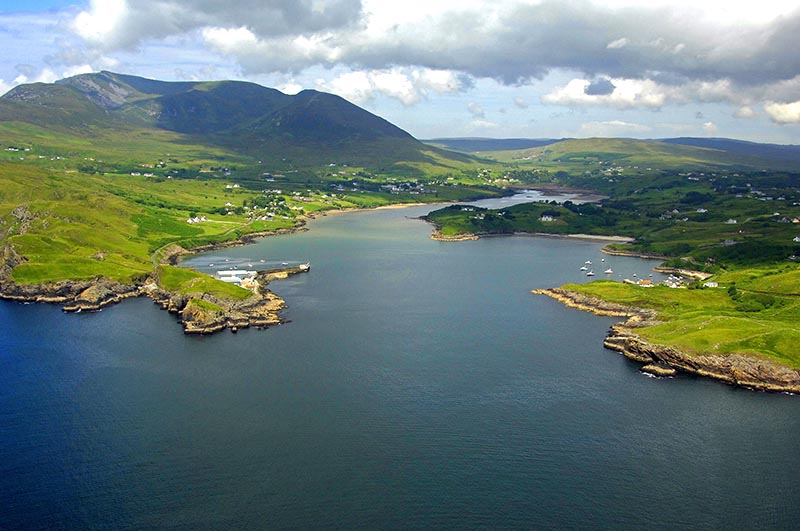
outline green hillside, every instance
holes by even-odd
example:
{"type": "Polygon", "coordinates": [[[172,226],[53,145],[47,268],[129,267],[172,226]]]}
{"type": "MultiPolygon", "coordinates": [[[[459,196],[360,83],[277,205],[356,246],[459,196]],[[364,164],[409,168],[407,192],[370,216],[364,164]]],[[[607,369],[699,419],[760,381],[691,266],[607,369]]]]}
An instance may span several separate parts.
{"type": "Polygon", "coordinates": [[[627,169],[682,169],[686,170],[707,168],[792,170],[797,168],[797,164],[784,158],[773,158],[704,147],[676,144],[651,140],[642,140],[610,138],[590,138],[565,140],[542,146],[520,150],[511,150],[482,153],[484,157],[500,162],[519,164],[534,164],[539,167],[564,169],[575,171],[591,171],[593,168],[615,166],[627,169]]]}

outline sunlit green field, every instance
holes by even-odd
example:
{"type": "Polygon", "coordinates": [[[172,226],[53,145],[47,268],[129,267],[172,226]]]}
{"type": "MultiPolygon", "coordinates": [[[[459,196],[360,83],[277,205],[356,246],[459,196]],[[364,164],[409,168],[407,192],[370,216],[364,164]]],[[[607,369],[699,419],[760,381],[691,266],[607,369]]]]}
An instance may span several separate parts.
{"type": "Polygon", "coordinates": [[[586,284],[570,284],[563,288],[608,301],[657,310],[661,324],[637,330],[640,335],[652,343],[673,346],[690,354],[741,354],[768,357],[794,368],[800,368],[800,300],[797,293],[800,282],[800,267],[790,266],[785,269],[764,269],[744,270],[715,277],[721,287],[696,289],[674,289],[663,286],[648,288],[608,281],[598,281],[586,284]]]}

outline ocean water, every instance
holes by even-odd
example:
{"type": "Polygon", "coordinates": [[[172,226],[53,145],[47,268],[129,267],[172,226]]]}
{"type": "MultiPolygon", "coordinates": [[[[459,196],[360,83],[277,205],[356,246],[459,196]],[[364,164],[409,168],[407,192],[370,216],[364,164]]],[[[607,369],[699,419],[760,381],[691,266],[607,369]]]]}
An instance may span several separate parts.
{"type": "MultiPolygon", "coordinates": [[[[750,392],[696,377],[657,379],[640,374],[637,365],[601,346],[612,319],[572,310],[529,290],[587,280],[577,269],[588,259],[599,265],[601,242],[511,236],[452,244],[429,240],[430,227],[414,218],[428,207],[351,213],[314,220],[308,232],[264,239],[255,244],[191,258],[185,265],[213,270],[209,264],[311,261],[312,271],[271,285],[289,303],[284,326],[202,337],[184,336],[175,318],[145,299],[131,300],[96,313],[63,314],[57,306],[0,303],[0,523],[1,529],[796,529],[800,521],[800,497],[795,486],[800,464],[800,400],[794,396],[750,392]]],[[[615,276],[649,275],[654,261],[605,256],[615,276]]]]}

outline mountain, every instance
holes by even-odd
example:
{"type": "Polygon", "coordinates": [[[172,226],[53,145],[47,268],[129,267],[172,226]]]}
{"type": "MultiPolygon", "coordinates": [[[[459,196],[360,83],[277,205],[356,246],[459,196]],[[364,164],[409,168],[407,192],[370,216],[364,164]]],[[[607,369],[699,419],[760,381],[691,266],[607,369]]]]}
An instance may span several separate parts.
{"type": "Polygon", "coordinates": [[[464,162],[466,157],[423,144],[393,124],[337,96],[308,89],[292,96],[274,89],[243,81],[191,82],[165,82],[104,71],[98,73],[78,75],[49,84],[30,84],[16,87],[0,98],[0,121],[24,123],[73,135],[96,135],[104,129],[131,130],[153,129],[189,135],[194,143],[220,146],[233,151],[260,158],[270,157],[291,158],[295,164],[314,165],[334,161],[359,166],[389,165],[404,162],[464,162]]]}

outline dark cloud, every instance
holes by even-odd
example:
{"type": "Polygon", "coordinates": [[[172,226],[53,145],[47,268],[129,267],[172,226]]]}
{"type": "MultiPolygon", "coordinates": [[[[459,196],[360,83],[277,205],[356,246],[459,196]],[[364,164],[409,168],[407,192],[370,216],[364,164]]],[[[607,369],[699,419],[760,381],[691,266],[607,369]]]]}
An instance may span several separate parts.
{"type": "Polygon", "coordinates": [[[601,78],[594,81],[587,85],[584,92],[588,95],[598,96],[609,95],[613,93],[616,87],[609,79],[605,78],[601,78]]]}
{"type": "Polygon", "coordinates": [[[427,27],[400,27],[391,38],[368,44],[343,41],[341,59],[375,68],[390,62],[460,70],[476,77],[489,77],[510,85],[524,84],[533,79],[541,79],[553,69],[573,70],[592,76],[658,79],[660,83],[682,84],[689,80],[713,80],[727,78],[746,85],[790,79],[800,74],[800,54],[796,53],[796,35],[800,34],[800,10],[767,24],[747,26],[714,24],[706,19],[689,17],[669,8],[640,8],[614,9],[576,0],[558,1],[547,0],[537,5],[521,5],[503,12],[491,23],[482,11],[467,11],[433,20],[427,27]]]}
{"type": "Polygon", "coordinates": [[[354,69],[383,69],[398,66],[415,66],[456,71],[470,78],[491,78],[508,85],[526,84],[557,69],[579,72],[597,80],[587,88],[587,95],[608,95],[614,86],[607,78],[651,79],[665,85],[728,79],[742,87],[789,80],[800,75],[800,55],[796,52],[800,23],[800,10],[760,25],[726,25],[674,8],[635,7],[616,9],[582,0],[544,0],[538,4],[508,3],[494,11],[489,3],[482,9],[466,9],[425,18],[413,24],[399,23],[380,34],[364,31],[368,23],[360,0],[139,0],[129,3],[129,11],[114,32],[94,41],[105,49],[129,47],[146,40],[186,34],[202,28],[235,29],[245,27],[257,38],[257,44],[244,42],[237,46],[213,43],[217,50],[235,58],[247,73],[254,74],[282,71],[296,72],[315,65],[329,66],[344,65],[354,69]],[[304,44],[298,45],[297,36],[307,37],[304,44]]]}
{"type": "MultiPolygon", "coordinates": [[[[132,48],[147,40],[186,34],[205,27],[220,27],[231,28],[246,27],[258,35],[267,38],[299,35],[350,28],[361,21],[363,16],[361,0],[137,0],[128,2],[127,10],[113,31],[94,40],[96,45],[107,50],[132,48]]],[[[78,16],[87,20],[92,11],[78,16]]]]}

